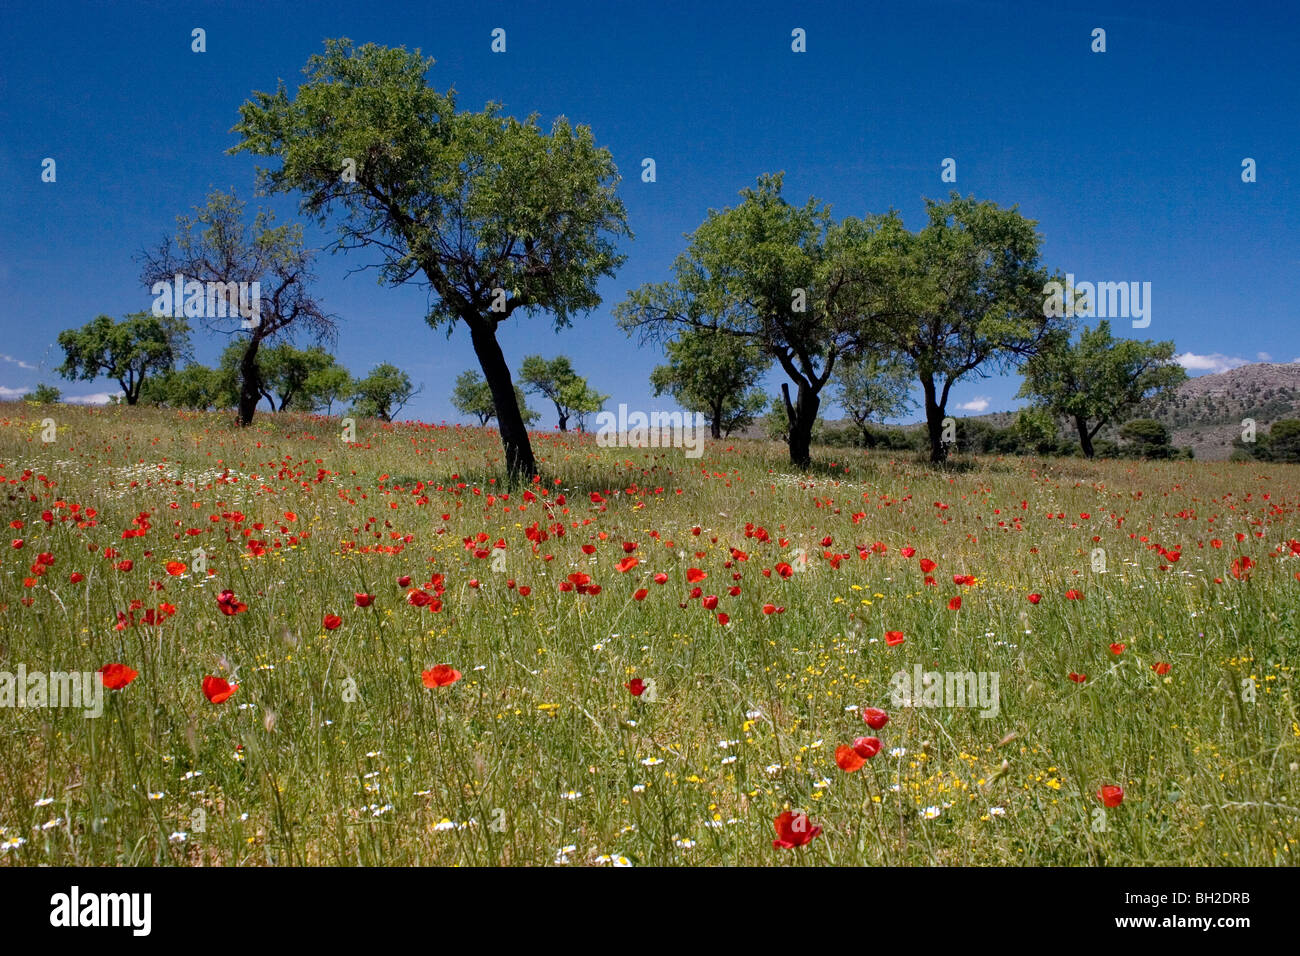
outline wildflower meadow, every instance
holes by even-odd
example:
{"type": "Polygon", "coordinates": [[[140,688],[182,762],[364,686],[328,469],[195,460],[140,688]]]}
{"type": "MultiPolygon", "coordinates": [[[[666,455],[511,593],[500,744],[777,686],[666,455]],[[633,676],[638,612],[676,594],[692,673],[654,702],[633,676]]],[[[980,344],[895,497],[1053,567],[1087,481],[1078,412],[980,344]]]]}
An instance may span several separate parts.
{"type": "Polygon", "coordinates": [[[1290,865],[1300,838],[1300,722],[1292,687],[1300,582],[1300,471],[1293,465],[969,457],[942,467],[885,452],[827,449],[812,472],[791,474],[783,445],[754,440],[709,441],[698,460],[673,449],[600,448],[591,434],[534,433],[541,478],[510,482],[500,477],[502,446],[493,429],[363,421],[345,442],[338,417],[285,413],[237,429],[226,414],[118,407],[58,410],[55,440],[43,442],[40,406],[0,405],[0,516],[7,529],[0,585],[2,658],[34,673],[98,673],[103,714],[58,706],[57,693],[5,709],[0,791],[1,865],[1142,865],[1290,865]]]}

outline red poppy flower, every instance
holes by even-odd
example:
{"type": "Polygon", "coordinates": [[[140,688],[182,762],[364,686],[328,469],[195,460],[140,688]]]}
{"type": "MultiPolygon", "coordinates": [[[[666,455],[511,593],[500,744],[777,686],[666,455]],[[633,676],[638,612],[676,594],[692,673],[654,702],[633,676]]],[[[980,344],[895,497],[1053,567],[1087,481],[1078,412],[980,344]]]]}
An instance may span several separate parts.
{"type": "Polygon", "coordinates": [[[915,549],[911,546],[907,546],[900,549],[900,552],[903,557],[908,558],[912,557],[915,553],[915,549]]]}
{"type": "Polygon", "coordinates": [[[729,623],[729,615],[724,612],[717,614],[717,620],[720,625],[725,626],[729,623]]]}
{"type": "Polygon", "coordinates": [[[1070,600],[1078,600],[1083,598],[1083,593],[1075,589],[1071,589],[1066,592],[1065,597],[1070,600]]]}
{"type": "Polygon", "coordinates": [[[216,599],[221,613],[227,616],[232,616],[247,610],[247,605],[237,600],[232,590],[227,589],[220,592],[216,599]]]}
{"type": "Polygon", "coordinates": [[[704,597],[702,603],[704,608],[711,611],[717,608],[718,602],[718,597],[715,595],[709,595],[704,597]]]}
{"type": "Polygon", "coordinates": [[[204,694],[211,703],[220,704],[230,698],[237,691],[239,684],[229,684],[225,679],[207,674],[203,679],[202,688],[204,694]]]}
{"type": "Polygon", "coordinates": [[[974,575],[955,575],[953,575],[953,584],[962,585],[973,585],[976,580],[974,575]]]}
{"type": "Polygon", "coordinates": [[[634,600],[641,601],[645,599],[648,594],[648,590],[644,588],[639,588],[633,595],[634,600]]]}
{"type": "Polygon", "coordinates": [[[1087,674],[1072,672],[1068,676],[1069,680],[1077,683],[1081,683],[1087,681],[1087,674]]]}
{"type": "Polygon", "coordinates": [[[961,608],[962,600],[960,596],[956,596],[951,599],[948,604],[948,608],[951,610],[958,610],[961,608]]]}
{"type": "Polygon", "coordinates": [[[521,596],[526,597],[530,595],[531,591],[531,587],[526,585],[522,585],[518,588],[518,592],[521,596]]]}
{"type": "Polygon", "coordinates": [[[778,836],[773,842],[773,848],[792,848],[806,845],[823,832],[819,825],[811,825],[806,814],[786,811],[774,819],[774,827],[778,836]]]}
{"type": "Polygon", "coordinates": [[[99,673],[103,676],[103,686],[108,689],[115,690],[123,688],[129,684],[138,676],[138,672],[126,665],[119,663],[111,663],[99,669],[99,673]]]}
{"type": "Polygon", "coordinates": [[[1037,605],[1041,600],[1041,594],[1037,593],[1032,593],[1027,596],[1027,600],[1032,604],[1037,605]]]}
{"type": "Polygon", "coordinates": [[[1151,665],[1151,668],[1157,675],[1162,676],[1166,675],[1171,669],[1171,665],[1166,662],[1158,662],[1151,665]]]}
{"type": "Polygon", "coordinates": [[[1108,646],[1111,653],[1117,656],[1122,654],[1126,648],[1126,644],[1122,643],[1113,643],[1108,646]]]}
{"type": "Polygon", "coordinates": [[[69,582],[74,584],[79,583],[84,580],[84,576],[79,572],[73,572],[69,577],[69,582]]]}
{"type": "Polygon", "coordinates": [[[405,588],[409,586],[411,582],[411,579],[409,575],[404,575],[399,577],[397,581],[399,587],[405,588]]]}
{"type": "Polygon", "coordinates": [[[855,739],[852,746],[854,751],[861,757],[865,759],[870,759],[876,755],[880,750],[882,745],[880,740],[875,737],[860,737],[855,739]]]}
{"type": "Polygon", "coordinates": [[[653,579],[656,584],[662,585],[667,583],[668,579],[668,575],[663,572],[655,574],[653,579]]]}
{"type": "Polygon", "coordinates": [[[644,692],[647,686],[644,680],[640,678],[634,678],[623,686],[635,697],[641,696],[644,692]]]}
{"type": "Polygon", "coordinates": [[[865,765],[866,759],[855,752],[854,748],[846,745],[839,745],[835,752],[835,760],[840,769],[848,773],[853,773],[865,765]]]}
{"type": "Polygon", "coordinates": [[[887,646],[897,646],[905,641],[905,637],[903,631],[887,631],[885,634],[885,639],[887,646]]]}
{"type": "Polygon", "coordinates": [[[451,685],[461,679],[461,673],[447,665],[440,664],[431,669],[422,672],[422,681],[425,687],[432,689],[451,685]]]}
{"type": "Polygon", "coordinates": [[[1124,792],[1122,787],[1117,785],[1103,785],[1097,793],[1098,799],[1108,808],[1118,807],[1122,803],[1124,796],[1124,792]]]}
{"type": "Polygon", "coordinates": [[[919,564],[920,568],[924,574],[930,574],[937,566],[936,562],[930,559],[926,558],[920,560],[919,564]]]}
{"type": "Polygon", "coordinates": [[[880,709],[872,707],[868,707],[863,709],[862,715],[864,720],[872,729],[877,730],[881,729],[889,722],[889,717],[887,713],[880,709]]]}
{"type": "Polygon", "coordinates": [[[689,568],[687,572],[687,581],[691,584],[695,584],[701,581],[707,577],[707,572],[697,568],[689,568]]]}
{"type": "Polygon", "coordinates": [[[765,615],[769,615],[773,614],[776,610],[776,606],[770,603],[767,603],[762,606],[762,611],[765,615]]]}
{"type": "Polygon", "coordinates": [[[165,566],[166,573],[171,576],[180,576],[186,571],[187,567],[184,562],[172,560],[168,562],[165,566]]]}
{"type": "Polygon", "coordinates": [[[624,573],[636,567],[639,563],[639,559],[634,556],[627,556],[619,561],[615,566],[619,572],[624,573]]]}
{"type": "Polygon", "coordinates": [[[330,614],[324,616],[323,623],[324,629],[331,631],[336,629],[342,625],[342,619],[338,615],[330,614]]]}
{"type": "Polygon", "coordinates": [[[372,605],[374,599],[374,595],[358,592],[354,592],[354,601],[356,607],[363,608],[368,607],[372,605]]]}
{"type": "Polygon", "coordinates": [[[1233,560],[1230,568],[1230,572],[1234,578],[1241,580],[1248,580],[1250,576],[1249,570],[1257,563],[1247,556],[1242,556],[1233,560]]]}

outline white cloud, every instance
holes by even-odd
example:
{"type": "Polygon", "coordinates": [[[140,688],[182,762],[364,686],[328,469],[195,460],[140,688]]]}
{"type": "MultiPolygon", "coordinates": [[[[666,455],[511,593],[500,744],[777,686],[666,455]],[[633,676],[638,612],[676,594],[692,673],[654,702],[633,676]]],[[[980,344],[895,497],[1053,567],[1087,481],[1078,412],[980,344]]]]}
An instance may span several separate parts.
{"type": "Polygon", "coordinates": [[[21,360],[2,353],[0,353],[0,360],[2,360],[17,365],[21,368],[29,370],[34,370],[36,367],[21,360]]]}
{"type": "Polygon", "coordinates": [[[66,396],[61,399],[68,404],[91,405],[102,405],[109,404],[113,398],[125,394],[122,392],[101,392],[78,396],[66,396]]]}
{"type": "Polygon", "coordinates": [[[1261,362],[1272,362],[1272,356],[1267,352],[1262,351],[1257,353],[1257,360],[1261,362]]]}
{"type": "Polygon", "coordinates": [[[1191,352],[1186,352],[1175,356],[1175,360],[1185,369],[1189,371],[1206,371],[1216,373],[1223,372],[1249,364],[1249,360],[1224,355],[1220,353],[1213,353],[1201,356],[1191,352]]]}
{"type": "Polygon", "coordinates": [[[990,404],[990,399],[987,397],[978,397],[968,402],[958,405],[959,410],[980,413],[986,411],[990,404]]]}
{"type": "Polygon", "coordinates": [[[0,385],[0,400],[13,400],[20,399],[33,390],[30,388],[11,388],[0,385]]]}

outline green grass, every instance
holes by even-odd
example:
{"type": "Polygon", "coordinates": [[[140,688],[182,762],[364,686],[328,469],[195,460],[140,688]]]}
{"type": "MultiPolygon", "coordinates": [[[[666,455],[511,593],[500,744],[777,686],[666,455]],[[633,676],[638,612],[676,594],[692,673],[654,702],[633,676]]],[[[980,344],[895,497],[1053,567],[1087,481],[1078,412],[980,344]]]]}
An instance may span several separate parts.
{"type": "Polygon", "coordinates": [[[507,489],[494,431],[360,423],[358,445],[342,444],[337,419],[263,415],[242,433],[219,415],[0,405],[0,518],[10,529],[0,568],[0,671],[94,670],[117,660],[140,672],[93,720],[71,709],[0,709],[0,865],[583,864],[774,864],[1291,865],[1300,833],[1300,730],[1291,681],[1299,609],[1300,468],[1284,465],[980,460],[947,472],[885,454],[822,450],[814,473],[794,476],[779,445],[715,442],[695,461],[672,449],[598,449],[590,436],[537,434],[544,481],[507,489]],[[889,678],[920,663],[928,670],[997,673],[1000,713],[893,706],[889,678]],[[804,848],[773,849],[773,817],[800,808],[824,831],[804,848]],[[855,774],[836,767],[835,747],[875,733],[884,749],[855,774]],[[399,576],[419,586],[443,574],[442,610],[411,607],[399,576]],[[203,697],[202,677],[237,673],[239,692],[218,706],[203,697]],[[463,673],[451,687],[426,689],[420,672],[442,662],[463,673]],[[114,626],[164,602],[176,609],[161,626],[114,626]],[[166,572],[202,545],[214,575],[166,572]],[[714,612],[689,597],[688,568],[708,573],[698,587],[720,599],[714,612]],[[1104,812],[1095,792],[1106,783],[1124,787],[1124,803],[1104,812]],[[588,573],[600,594],[559,591],[572,572],[588,573]],[[230,588],[249,610],[224,617],[215,598],[230,588]],[[885,708],[892,720],[873,733],[858,711],[885,708]],[[919,559],[935,560],[936,586],[924,586],[919,559]],[[1257,562],[1240,580],[1229,569],[1239,554],[1257,562]],[[654,683],[639,699],[623,687],[635,676],[654,683]],[[56,419],[57,441],[42,443],[40,420],[56,419]],[[1092,570],[1092,549],[1105,549],[1106,573],[1092,570]],[[640,564],[620,573],[625,541],[640,564]],[[55,559],[42,575],[31,572],[41,551],[55,559]],[[535,523],[549,535],[534,546],[524,532],[535,523]],[[354,607],[356,591],[375,594],[373,607],[354,607]],[[1173,565],[1150,546],[1181,551],[1173,565]]]}

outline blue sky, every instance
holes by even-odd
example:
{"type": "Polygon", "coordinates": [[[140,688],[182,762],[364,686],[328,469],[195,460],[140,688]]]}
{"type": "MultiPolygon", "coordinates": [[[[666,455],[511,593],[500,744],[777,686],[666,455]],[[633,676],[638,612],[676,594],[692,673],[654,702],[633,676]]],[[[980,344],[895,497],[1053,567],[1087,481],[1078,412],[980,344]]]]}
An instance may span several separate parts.
{"type": "MultiPolygon", "coordinates": [[[[1151,282],[1151,325],[1139,331],[1115,321],[1117,333],[1174,341],[1193,374],[1257,360],[1300,360],[1300,245],[1295,222],[1300,206],[1300,15],[1291,2],[1103,4],[966,2],[850,3],[374,3],[8,3],[0,49],[0,181],[0,398],[10,398],[45,380],[83,398],[116,390],[115,384],[58,381],[56,334],[103,313],[118,316],[150,307],[134,256],[159,240],[216,186],[296,220],[296,198],[255,199],[253,158],[227,155],[240,102],[283,79],[295,89],[306,61],[328,36],[420,49],[437,60],[429,79],[439,89],[455,86],[464,109],[499,100],[509,113],[584,122],[614,155],[632,232],[623,269],[600,286],[604,304],[557,335],[545,318],[511,320],[499,333],[512,368],[528,353],[567,354],[595,388],[636,409],[670,408],[652,397],[647,376],[662,357],[619,332],[610,315],[628,288],[667,277],[669,264],[710,207],[726,207],[763,172],[785,170],[787,199],[819,197],[839,216],[898,209],[913,229],[923,224],[923,197],[943,197],[952,188],[1019,209],[1040,224],[1045,264],[1082,280],[1151,282]],[[192,28],[206,29],[207,53],[190,52],[192,28]],[[491,53],[491,30],[507,30],[507,53],[491,53]],[[640,181],[642,158],[656,159],[657,183],[640,181]],[[955,188],[939,178],[946,157],[958,163],[955,188]],[[806,30],[807,53],[791,52],[791,30],[806,30]],[[57,161],[57,182],[40,181],[45,157],[57,161]],[[1242,183],[1243,158],[1257,163],[1257,182],[1242,183]],[[1090,51],[1096,27],[1106,29],[1106,53],[1090,51]]],[[[316,293],[341,322],[336,354],[355,374],[393,360],[425,388],[404,414],[430,421],[460,420],[448,401],[452,379],[477,363],[463,329],[448,338],[424,325],[425,291],[377,286],[373,272],[346,273],[378,260],[364,251],[319,257],[316,293]]],[[[950,412],[1010,409],[1018,378],[968,380],[954,389],[950,412]]],[[[196,355],[210,363],[224,343],[195,328],[196,355]]],[[[323,249],[334,233],[308,228],[309,243],[323,249]]]]}

